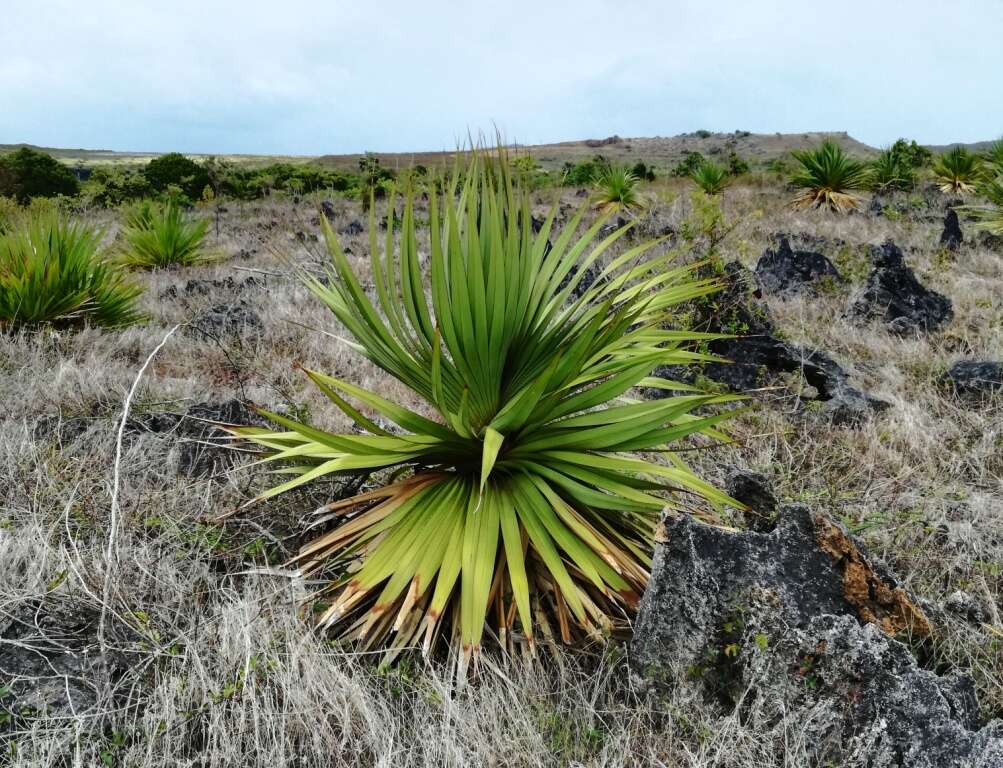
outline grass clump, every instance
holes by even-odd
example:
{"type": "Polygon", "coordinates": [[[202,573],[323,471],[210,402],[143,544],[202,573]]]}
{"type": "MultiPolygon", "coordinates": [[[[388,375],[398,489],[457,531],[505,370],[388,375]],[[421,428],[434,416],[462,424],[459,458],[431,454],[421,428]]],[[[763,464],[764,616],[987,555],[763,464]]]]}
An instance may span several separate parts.
{"type": "Polygon", "coordinates": [[[162,206],[145,201],[128,212],[122,234],[124,242],[122,253],[122,262],[134,268],[149,269],[200,265],[217,257],[205,248],[209,221],[203,218],[187,219],[178,203],[172,201],[162,206]]]}
{"type": "Polygon", "coordinates": [[[941,191],[951,194],[967,194],[974,193],[982,177],[982,168],[980,158],[959,145],[944,153],[937,158],[932,167],[932,171],[941,191]]]}
{"type": "Polygon", "coordinates": [[[727,171],[722,167],[711,161],[706,160],[690,173],[690,178],[704,192],[709,195],[716,195],[720,193],[727,187],[729,180],[727,171]]]}
{"type": "Polygon", "coordinates": [[[655,528],[664,509],[681,510],[686,500],[735,503],[691,472],[671,451],[682,438],[699,433],[723,437],[714,427],[731,412],[697,413],[702,407],[735,399],[692,391],[645,403],[627,398],[632,387],[665,385],[650,375],[659,364],[685,364],[701,357],[688,349],[711,335],[664,328],[675,306],[718,290],[717,281],[693,277],[702,264],[677,265],[651,241],[627,249],[603,267],[603,255],[633,227],[632,223],[599,240],[611,210],[578,234],[589,205],[585,204],[560,232],[553,232],[557,206],[534,233],[528,198],[512,181],[507,162],[475,153],[466,170],[429,199],[429,278],[421,274],[412,190],[405,197],[399,237],[389,215],[383,250],[375,214],[370,213],[370,260],[375,298],[370,299],[327,222],[321,222],[334,267],[325,283],[307,276],[308,285],[345,327],[355,349],[420,396],[437,418],[430,418],[339,378],[308,370],[305,374],[362,431],[336,435],[278,414],[261,411],[281,430],[233,427],[232,431],[266,450],[265,462],[282,462],[291,478],[261,495],[263,500],[331,474],[387,472],[382,486],[326,506],[320,514],[336,526],[307,545],[295,560],[304,575],[336,574],[318,596],[319,623],[342,640],[395,650],[421,644],[427,652],[437,637],[462,647],[461,664],[478,655],[486,632],[507,649],[535,648],[536,637],[572,642],[625,628],[648,579],[655,528]],[[590,268],[601,269],[601,277],[572,297],[590,268]],[[637,457],[638,451],[664,453],[668,462],[637,457]]]}
{"type": "Polygon", "coordinates": [[[859,206],[859,198],[851,193],[863,188],[867,180],[867,170],[864,164],[851,159],[838,144],[827,141],[815,149],[792,152],[793,156],[800,166],[791,179],[792,184],[803,191],[792,203],[792,207],[799,210],[814,208],[824,208],[835,212],[844,213],[859,206]]]}
{"type": "Polygon", "coordinates": [[[611,212],[619,210],[630,210],[644,207],[644,201],[640,194],[639,188],[640,180],[630,168],[613,164],[608,164],[600,167],[597,171],[594,183],[595,188],[594,201],[595,206],[604,212],[611,212]]]}
{"type": "Polygon", "coordinates": [[[44,325],[69,326],[88,322],[107,327],[119,327],[134,323],[142,319],[135,303],[143,289],[128,282],[117,266],[101,257],[99,251],[101,234],[96,230],[54,215],[24,218],[0,235],[0,330],[7,331],[44,325]]]}

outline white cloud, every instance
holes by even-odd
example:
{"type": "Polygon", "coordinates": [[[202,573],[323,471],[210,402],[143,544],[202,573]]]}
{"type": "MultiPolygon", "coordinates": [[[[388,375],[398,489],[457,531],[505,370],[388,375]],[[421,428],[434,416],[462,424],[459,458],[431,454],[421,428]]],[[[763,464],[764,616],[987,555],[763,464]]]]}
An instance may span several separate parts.
{"type": "Polygon", "coordinates": [[[0,34],[1,142],[166,150],[318,153],[367,149],[421,149],[451,146],[469,128],[490,130],[494,123],[520,141],[550,141],[596,135],[665,135],[696,128],[774,131],[845,130],[870,143],[886,143],[903,134],[931,142],[987,138],[1003,133],[1002,47],[1003,5],[995,0],[917,1],[907,5],[846,0],[837,6],[778,0],[771,2],[634,0],[491,4],[466,2],[250,1],[37,0],[5,9],[0,34]]]}

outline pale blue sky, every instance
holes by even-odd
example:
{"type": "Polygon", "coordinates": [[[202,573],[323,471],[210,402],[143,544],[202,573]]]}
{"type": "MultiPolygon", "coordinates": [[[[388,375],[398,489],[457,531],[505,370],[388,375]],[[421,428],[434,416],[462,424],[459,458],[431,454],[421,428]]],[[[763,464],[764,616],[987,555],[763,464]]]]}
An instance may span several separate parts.
{"type": "Polygon", "coordinates": [[[469,131],[501,129],[508,140],[535,143],[592,137],[669,135],[699,129],[773,131],[844,130],[869,144],[884,145],[903,135],[927,143],[985,140],[1003,135],[1003,0],[878,0],[811,3],[800,0],[645,0],[481,3],[440,1],[250,0],[4,0],[0,20],[0,143],[27,142],[41,145],[129,150],[308,154],[452,148],[469,131]]]}

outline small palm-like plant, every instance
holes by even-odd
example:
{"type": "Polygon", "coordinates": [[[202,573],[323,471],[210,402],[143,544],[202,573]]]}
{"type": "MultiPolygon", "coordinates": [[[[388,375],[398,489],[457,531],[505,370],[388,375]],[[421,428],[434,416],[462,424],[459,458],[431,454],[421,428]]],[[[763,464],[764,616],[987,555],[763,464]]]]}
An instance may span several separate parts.
{"type": "Polygon", "coordinates": [[[1003,236],[1003,173],[1000,174],[982,184],[978,191],[989,201],[987,205],[978,205],[962,206],[957,209],[971,216],[976,220],[976,227],[998,236],[1003,236]]]}
{"type": "Polygon", "coordinates": [[[10,330],[47,324],[66,326],[88,322],[109,327],[119,327],[139,321],[141,317],[135,302],[143,289],[126,281],[119,267],[101,257],[99,251],[101,236],[97,230],[52,215],[19,219],[0,236],[0,330],[10,330]]]}
{"type": "Polygon", "coordinates": [[[156,206],[147,201],[134,208],[127,214],[122,233],[123,240],[122,261],[130,266],[145,269],[198,265],[214,259],[215,255],[207,251],[205,242],[209,225],[208,219],[187,219],[179,205],[173,201],[163,206],[156,206]]]}
{"type": "Polygon", "coordinates": [[[791,153],[800,165],[790,182],[804,191],[791,203],[795,209],[824,208],[837,212],[845,212],[859,206],[859,199],[852,192],[864,188],[867,180],[867,170],[865,165],[849,158],[839,145],[828,140],[815,149],[791,153]]]}
{"type": "Polygon", "coordinates": [[[988,167],[993,175],[1003,175],[1003,138],[991,144],[985,155],[985,163],[988,167]]]}
{"type": "Polygon", "coordinates": [[[644,202],[639,192],[638,186],[640,181],[631,169],[625,166],[604,164],[598,171],[594,183],[595,188],[594,205],[605,213],[620,210],[629,210],[644,207],[644,202]]]}
{"type": "Polygon", "coordinates": [[[725,169],[711,161],[705,160],[690,173],[690,177],[697,185],[701,189],[707,194],[714,195],[721,193],[726,187],[728,183],[728,175],[725,169]]]}
{"type": "Polygon", "coordinates": [[[961,146],[957,146],[937,158],[932,167],[932,171],[941,190],[946,193],[965,194],[974,192],[982,177],[981,159],[961,146]]]}
{"type": "Polygon", "coordinates": [[[648,580],[655,528],[664,509],[674,513],[689,506],[685,499],[735,503],[690,472],[671,450],[684,437],[698,433],[723,438],[714,426],[731,414],[726,410],[697,414],[698,409],[734,399],[692,390],[653,402],[629,399],[631,387],[666,385],[650,375],[657,365],[707,359],[686,347],[712,336],[664,327],[674,306],[717,290],[715,280],[693,277],[700,264],[671,265],[672,253],[655,255],[659,240],[631,247],[602,266],[601,258],[633,225],[596,239],[611,214],[602,215],[580,235],[586,204],[558,234],[553,232],[556,207],[535,234],[527,196],[514,187],[505,161],[474,155],[460,183],[455,176],[444,197],[430,193],[428,227],[430,242],[427,283],[419,257],[412,191],[406,195],[396,249],[393,219],[388,216],[385,247],[380,251],[375,214],[370,214],[372,300],[325,220],[321,221],[334,266],[326,281],[305,279],[354,339],[350,346],[407,386],[426,403],[420,414],[347,381],[310,370],[305,374],[361,431],[336,435],[275,413],[260,412],[282,428],[229,427],[232,432],[266,449],[268,462],[281,462],[290,479],[262,494],[263,500],[331,474],[385,472],[382,486],[319,509],[320,519],[335,526],[308,544],[294,561],[305,576],[333,570],[336,575],[320,594],[319,623],[344,640],[397,649],[422,643],[426,651],[438,635],[463,646],[462,664],[478,653],[486,630],[505,648],[533,647],[536,636],[568,642],[624,627],[648,580]],[[601,270],[601,278],[572,297],[589,269],[601,270]]]}
{"type": "Polygon", "coordinates": [[[886,192],[911,188],[915,181],[915,174],[912,168],[904,161],[900,155],[890,150],[884,150],[871,164],[869,168],[869,185],[875,192],[886,192]]]}

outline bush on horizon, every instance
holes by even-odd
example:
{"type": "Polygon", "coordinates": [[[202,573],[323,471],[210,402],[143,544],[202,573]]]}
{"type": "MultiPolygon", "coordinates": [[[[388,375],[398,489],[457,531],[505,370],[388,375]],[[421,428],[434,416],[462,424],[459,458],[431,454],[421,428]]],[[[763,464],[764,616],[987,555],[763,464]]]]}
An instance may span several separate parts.
{"type": "Polygon", "coordinates": [[[74,196],[79,192],[79,181],[71,169],[48,154],[27,147],[23,147],[15,151],[0,155],[0,196],[10,197],[22,204],[28,203],[32,198],[41,197],[74,196]]]}

